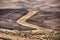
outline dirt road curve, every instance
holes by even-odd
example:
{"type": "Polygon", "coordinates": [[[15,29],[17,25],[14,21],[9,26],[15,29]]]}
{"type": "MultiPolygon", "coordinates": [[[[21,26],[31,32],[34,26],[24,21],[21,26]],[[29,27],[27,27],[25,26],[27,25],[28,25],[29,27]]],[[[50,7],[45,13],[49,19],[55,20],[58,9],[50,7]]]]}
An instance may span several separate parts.
{"type": "Polygon", "coordinates": [[[31,17],[36,14],[37,11],[30,11],[29,13],[17,20],[17,23],[22,25],[25,26],[32,28],[35,28],[37,30],[32,30],[32,32],[38,32],[42,29],[46,29],[39,26],[32,24],[25,22],[25,21],[31,17]]]}

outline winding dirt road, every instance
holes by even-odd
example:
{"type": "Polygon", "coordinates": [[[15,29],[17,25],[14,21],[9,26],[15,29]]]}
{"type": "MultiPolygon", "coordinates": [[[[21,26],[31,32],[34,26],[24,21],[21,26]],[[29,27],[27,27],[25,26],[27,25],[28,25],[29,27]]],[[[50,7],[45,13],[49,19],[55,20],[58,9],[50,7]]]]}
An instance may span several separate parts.
{"type": "Polygon", "coordinates": [[[32,32],[38,32],[42,30],[40,29],[46,29],[39,26],[29,23],[28,23],[25,21],[31,17],[36,14],[37,11],[30,11],[29,13],[17,20],[17,23],[21,25],[26,26],[31,28],[35,28],[37,30],[32,30],[32,32]]]}

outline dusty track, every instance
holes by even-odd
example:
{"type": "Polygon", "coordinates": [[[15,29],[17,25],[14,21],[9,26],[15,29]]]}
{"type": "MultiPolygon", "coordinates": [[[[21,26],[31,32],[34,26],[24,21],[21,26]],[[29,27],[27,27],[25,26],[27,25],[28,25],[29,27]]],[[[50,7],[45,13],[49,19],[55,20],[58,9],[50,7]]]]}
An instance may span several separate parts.
{"type": "Polygon", "coordinates": [[[37,32],[41,31],[42,28],[43,30],[46,29],[39,26],[32,24],[26,22],[26,20],[30,18],[31,17],[36,14],[37,11],[30,11],[29,13],[17,20],[17,23],[21,25],[26,26],[31,28],[35,28],[37,30],[32,30],[32,32],[37,32]]]}

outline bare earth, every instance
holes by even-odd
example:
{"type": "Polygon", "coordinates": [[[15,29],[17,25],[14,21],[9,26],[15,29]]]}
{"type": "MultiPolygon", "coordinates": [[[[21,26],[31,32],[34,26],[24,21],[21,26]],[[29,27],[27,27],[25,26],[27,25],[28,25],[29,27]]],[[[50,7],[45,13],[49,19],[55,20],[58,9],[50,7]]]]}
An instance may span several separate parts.
{"type": "Polygon", "coordinates": [[[59,33],[60,31],[60,1],[58,0],[0,0],[0,40],[57,40],[55,33],[58,31],[59,33]]]}

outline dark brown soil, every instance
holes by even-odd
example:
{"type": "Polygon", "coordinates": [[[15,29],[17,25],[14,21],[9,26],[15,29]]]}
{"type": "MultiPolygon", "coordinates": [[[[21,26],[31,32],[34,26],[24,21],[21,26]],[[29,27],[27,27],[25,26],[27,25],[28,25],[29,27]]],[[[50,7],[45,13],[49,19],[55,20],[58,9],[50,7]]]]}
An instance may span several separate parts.
{"type": "MultiPolygon", "coordinates": [[[[51,29],[60,30],[60,12],[58,11],[38,11],[35,15],[28,19],[26,22],[40,26],[42,26],[42,27],[51,29]]],[[[0,25],[3,25],[7,27],[8,28],[19,29],[17,30],[25,29],[29,29],[31,28],[27,28],[23,26],[16,23],[17,20],[21,17],[27,14],[29,11],[25,9],[0,9],[0,25]]]]}

